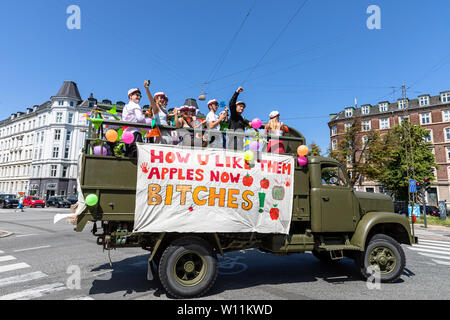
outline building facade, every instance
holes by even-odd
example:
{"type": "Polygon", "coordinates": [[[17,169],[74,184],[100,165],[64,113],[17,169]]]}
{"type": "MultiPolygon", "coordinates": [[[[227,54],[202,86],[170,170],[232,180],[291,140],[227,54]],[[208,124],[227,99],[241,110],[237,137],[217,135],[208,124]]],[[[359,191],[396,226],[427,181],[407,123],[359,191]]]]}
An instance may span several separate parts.
{"type": "Polygon", "coordinates": [[[49,101],[31,108],[27,108],[26,112],[18,112],[13,114],[7,119],[0,122],[0,193],[23,193],[47,198],[52,195],[77,196],[76,184],[78,155],[83,145],[88,124],[87,119],[81,115],[91,110],[89,100],[82,101],[76,83],[66,80],[56,95],[51,97],[49,101]]]}
{"type": "MultiPolygon", "coordinates": [[[[434,182],[427,195],[428,204],[436,204],[440,201],[450,201],[450,91],[445,91],[436,96],[424,95],[418,96],[417,99],[399,99],[395,102],[383,101],[375,105],[366,104],[359,107],[348,107],[337,114],[331,114],[329,124],[330,134],[331,150],[336,150],[345,133],[346,129],[350,127],[353,121],[357,118],[361,123],[361,132],[359,138],[363,144],[366,135],[365,132],[372,130],[379,130],[381,134],[388,132],[391,128],[400,123],[403,119],[407,119],[413,124],[422,126],[430,132],[428,139],[432,144],[432,149],[439,167],[434,173],[436,181],[434,182]]],[[[363,191],[384,193],[383,186],[376,182],[372,181],[363,181],[356,189],[363,191]]]]}

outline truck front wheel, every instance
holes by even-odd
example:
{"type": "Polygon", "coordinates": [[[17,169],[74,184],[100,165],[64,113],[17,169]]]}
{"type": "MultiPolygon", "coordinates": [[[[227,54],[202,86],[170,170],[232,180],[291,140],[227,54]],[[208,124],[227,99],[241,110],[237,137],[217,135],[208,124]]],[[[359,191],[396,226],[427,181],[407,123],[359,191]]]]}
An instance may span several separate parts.
{"type": "Polygon", "coordinates": [[[386,283],[395,282],[402,274],[405,266],[406,260],[404,252],[401,246],[395,239],[383,234],[378,234],[373,236],[366,248],[366,250],[356,255],[355,262],[361,273],[364,278],[367,279],[372,276],[376,278],[376,272],[379,272],[380,281],[386,283]]]}
{"type": "Polygon", "coordinates": [[[160,280],[167,293],[176,298],[192,298],[202,296],[213,286],[218,274],[217,262],[217,258],[208,242],[198,237],[184,237],[174,241],[166,248],[161,257],[158,270],[160,280]]]}

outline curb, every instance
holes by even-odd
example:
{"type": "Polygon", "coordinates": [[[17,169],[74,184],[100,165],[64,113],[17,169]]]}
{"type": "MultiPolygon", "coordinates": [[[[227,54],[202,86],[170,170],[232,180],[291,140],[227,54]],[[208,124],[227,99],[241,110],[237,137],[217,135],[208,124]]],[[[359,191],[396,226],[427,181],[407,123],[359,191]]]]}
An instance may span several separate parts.
{"type": "Polygon", "coordinates": [[[0,238],[2,238],[10,236],[14,234],[13,232],[3,231],[0,230],[0,238]]]}

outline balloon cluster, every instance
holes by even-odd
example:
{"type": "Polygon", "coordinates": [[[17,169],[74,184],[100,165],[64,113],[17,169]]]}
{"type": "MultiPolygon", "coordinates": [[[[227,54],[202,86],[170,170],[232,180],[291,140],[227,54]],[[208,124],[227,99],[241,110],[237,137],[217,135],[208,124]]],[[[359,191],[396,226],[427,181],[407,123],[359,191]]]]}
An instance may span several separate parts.
{"type": "Polygon", "coordinates": [[[305,166],[308,162],[306,155],[308,154],[309,150],[307,146],[305,145],[300,145],[297,150],[298,158],[298,164],[301,166],[305,166]]]}

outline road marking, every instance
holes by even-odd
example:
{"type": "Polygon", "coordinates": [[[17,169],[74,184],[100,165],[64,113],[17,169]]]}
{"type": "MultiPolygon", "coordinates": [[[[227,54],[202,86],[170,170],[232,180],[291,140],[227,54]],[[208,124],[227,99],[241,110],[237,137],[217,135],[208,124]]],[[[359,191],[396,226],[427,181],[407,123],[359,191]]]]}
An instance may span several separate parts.
{"type": "Polygon", "coordinates": [[[4,252],[0,250],[0,254],[4,254],[4,252]]]}
{"type": "Polygon", "coordinates": [[[25,263],[17,263],[19,264],[14,264],[10,265],[0,266],[0,273],[4,272],[8,272],[9,271],[21,269],[27,268],[31,267],[27,264],[25,263]]]}
{"type": "Polygon", "coordinates": [[[30,281],[46,277],[48,276],[46,274],[39,271],[35,272],[17,276],[1,279],[0,280],[0,287],[8,286],[8,285],[30,281]]]}
{"type": "Polygon", "coordinates": [[[432,259],[434,262],[442,265],[449,265],[450,267],[450,262],[443,261],[432,259]]]}
{"type": "Polygon", "coordinates": [[[419,252],[420,255],[426,256],[428,257],[441,259],[450,260],[450,257],[447,257],[438,255],[423,253],[419,252]]]}
{"type": "Polygon", "coordinates": [[[52,247],[48,245],[49,246],[44,246],[31,248],[16,250],[13,251],[15,252],[21,252],[35,250],[47,248],[52,247]]]}
{"type": "Polygon", "coordinates": [[[424,249],[420,248],[416,248],[412,247],[414,248],[409,248],[410,250],[417,251],[433,253],[437,253],[446,255],[450,255],[450,252],[444,252],[437,250],[424,249]]]}
{"type": "Polygon", "coordinates": [[[414,245],[412,246],[424,245],[428,246],[432,246],[436,248],[450,249],[450,244],[449,246],[440,244],[431,243],[423,242],[419,243],[421,244],[414,245]]]}
{"type": "Polygon", "coordinates": [[[25,234],[23,235],[18,235],[14,238],[17,238],[26,237],[40,235],[38,234],[25,234]]]}
{"type": "Polygon", "coordinates": [[[56,292],[68,289],[63,283],[53,283],[55,284],[50,284],[39,287],[18,292],[1,296],[0,295],[0,300],[27,300],[39,298],[56,292]]]}
{"type": "Polygon", "coordinates": [[[95,300],[92,297],[88,296],[76,296],[78,297],[74,297],[66,299],[67,300],[95,300]]]}
{"type": "Polygon", "coordinates": [[[423,239],[419,238],[419,243],[424,242],[433,243],[440,244],[449,245],[450,247],[450,242],[448,241],[443,241],[431,240],[423,239]]]}
{"type": "Polygon", "coordinates": [[[450,248],[442,247],[438,247],[435,245],[414,245],[413,248],[418,248],[431,249],[435,249],[443,251],[450,251],[450,248]]]}
{"type": "Polygon", "coordinates": [[[13,256],[9,256],[11,255],[7,256],[0,256],[0,262],[4,262],[8,261],[15,260],[17,259],[13,256]]]}

